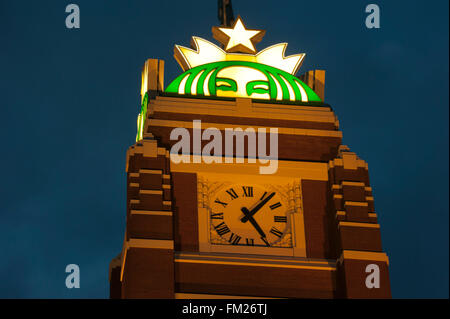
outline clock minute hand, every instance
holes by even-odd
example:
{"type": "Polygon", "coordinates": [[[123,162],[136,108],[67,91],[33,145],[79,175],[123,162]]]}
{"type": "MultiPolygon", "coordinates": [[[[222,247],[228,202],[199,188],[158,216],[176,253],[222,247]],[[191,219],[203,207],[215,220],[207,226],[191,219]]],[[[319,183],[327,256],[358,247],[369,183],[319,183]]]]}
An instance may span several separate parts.
{"type": "Polygon", "coordinates": [[[248,215],[244,213],[245,216],[241,218],[241,222],[245,223],[246,222],[250,219],[248,218],[251,217],[263,207],[275,194],[275,192],[272,192],[271,194],[264,199],[255,207],[250,211],[248,215]]]}

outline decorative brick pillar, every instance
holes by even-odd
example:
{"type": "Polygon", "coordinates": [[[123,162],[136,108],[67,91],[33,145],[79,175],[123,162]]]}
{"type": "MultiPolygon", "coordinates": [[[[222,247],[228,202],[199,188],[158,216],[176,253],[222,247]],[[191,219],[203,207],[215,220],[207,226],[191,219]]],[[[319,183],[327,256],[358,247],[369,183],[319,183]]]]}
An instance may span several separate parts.
{"type": "Polygon", "coordinates": [[[331,189],[329,202],[330,212],[334,218],[335,232],[334,237],[337,262],[338,286],[337,297],[344,298],[391,298],[388,266],[389,262],[387,256],[382,250],[380,228],[374,208],[372,192],[369,182],[368,167],[366,162],[360,159],[345,146],[340,146],[338,158],[329,161],[329,180],[331,189]],[[373,278],[379,270],[379,288],[373,287],[373,278]],[[367,287],[366,280],[370,283],[367,287]]]}
{"type": "Polygon", "coordinates": [[[127,151],[127,220],[126,235],[121,258],[120,280],[121,284],[121,298],[174,298],[174,249],[170,173],[170,163],[168,151],[164,148],[158,147],[157,141],[146,135],[143,140],[138,142],[127,151]]]}
{"type": "Polygon", "coordinates": [[[110,292],[111,298],[174,298],[174,254],[172,196],[169,153],[167,149],[158,146],[158,142],[148,130],[148,123],[147,119],[152,110],[147,110],[149,99],[153,99],[163,90],[164,60],[148,59],[143,67],[142,76],[142,104],[141,112],[143,129],[140,136],[141,139],[128,149],[126,159],[127,185],[127,210],[125,238],[121,254],[110,263],[110,292]]]}

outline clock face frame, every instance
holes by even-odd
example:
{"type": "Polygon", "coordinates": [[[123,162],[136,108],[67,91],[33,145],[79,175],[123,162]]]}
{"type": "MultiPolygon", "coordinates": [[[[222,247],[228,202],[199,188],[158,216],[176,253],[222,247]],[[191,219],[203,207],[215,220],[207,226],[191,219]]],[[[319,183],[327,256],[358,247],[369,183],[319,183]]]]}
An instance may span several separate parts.
{"type": "Polygon", "coordinates": [[[301,178],[288,176],[271,176],[255,174],[228,174],[212,172],[197,173],[198,226],[199,246],[199,252],[247,254],[281,256],[306,257],[306,248],[304,222],[302,203],[301,178]],[[241,220],[245,216],[242,208],[246,208],[266,236],[264,239],[250,220],[241,220]],[[264,199],[264,198],[274,193],[257,211],[253,211],[264,199]],[[242,187],[253,187],[253,197],[249,195],[252,190],[242,187]]]}
{"type": "Polygon", "coordinates": [[[288,204],[285,199],[276,188],[270,186],[247,182],[228,185],[223,187],[210,197],[209,211],[210,229],[210,236],[211,244],[218,245],[234,245],[254,247],[254,246],[265,247],[275,247],[292,248],[291,217],[288,204]]]}

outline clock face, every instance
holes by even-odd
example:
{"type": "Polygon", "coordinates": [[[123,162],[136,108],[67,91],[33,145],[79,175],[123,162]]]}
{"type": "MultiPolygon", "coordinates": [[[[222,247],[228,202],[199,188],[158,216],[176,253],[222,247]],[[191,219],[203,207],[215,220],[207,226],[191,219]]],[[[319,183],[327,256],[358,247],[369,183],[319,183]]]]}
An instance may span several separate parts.
{"type": "Polygon", "coordinates": [[[269,189],[261,185],[249,184],[236,184],[220,189],[211,199],[210,208],[211,234],[211,238],[218,238],[212,243],[219,244],[275,247],[292,247],[290,228],[290,219],[287,213],[287,206],[280,195],[276,190],[269,189]]]}

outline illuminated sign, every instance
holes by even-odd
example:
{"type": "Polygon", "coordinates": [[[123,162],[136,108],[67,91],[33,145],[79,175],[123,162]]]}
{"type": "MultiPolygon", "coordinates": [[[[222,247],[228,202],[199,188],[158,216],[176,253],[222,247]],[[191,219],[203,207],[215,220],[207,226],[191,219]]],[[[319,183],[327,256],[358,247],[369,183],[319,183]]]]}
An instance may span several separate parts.
{"type": "MultiPolygon", "coordinates": [[[[172,81],[164,92],[190,96],[215,97],[247,97],[257,99],[280,101],[305,102],[322,102],[318,95],[295,75],[300,67],[305,57],[304,53],[287,56],[285,54],[287,43],[276,44],[257,52],[254,45],[263,39],[265,31],[247,29],[239,16],[232,28],[218,27],[212,27],[213,37],[223,45],[223,49],[204,39],[192,36],[191,48],[175,45],[174,56],[184,72],[172,81]]],[[[148,67],[147,61],[142,74],[141,97],[141,110],[137,120],[137,132],[136,141],[143,139],[144,126],[149,98],[148,93],[148,75],[149,69],[156,70],[157,66],[148,67]]]]}
{"type": "Polygon", "coordinates": [[[148,92],[143,95],[141,106],[141,110],[138,116],[137,121],[137,129],[136,142],[142,139],[144,130],[145,119],[147,115],[148,97],[148,92]]]}
{"type": "Polygon", "coordinates": [[[315,92],[295,76],[303,61],[305,53],[285,57],[284,53],[288,43],[282,43],[271,46],[257,53],[254,44],[261,40],[265,32],[261,30],[247,30],[239,16],[232,28],[213,27],[213,37],[223,44],[225,50],[208,41],[198,37],[192,37],[192,49],[177,45],[175,47],[175,58],[182,68],[184,72],[175,79],[167,88],[165,92],[189,95],[228,97],[248,97],[258,99],[285,101],[320,102],[321,100],[315,92]]]}

